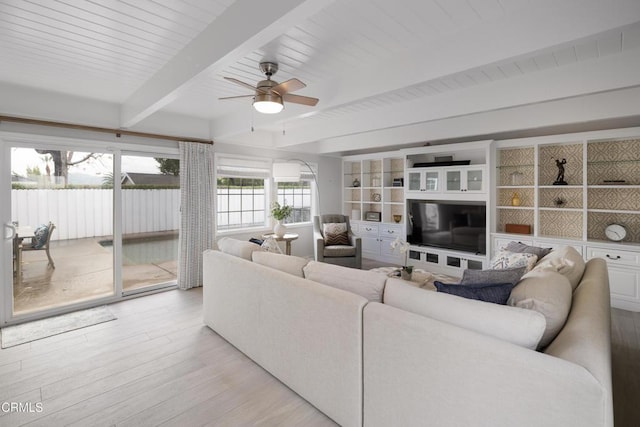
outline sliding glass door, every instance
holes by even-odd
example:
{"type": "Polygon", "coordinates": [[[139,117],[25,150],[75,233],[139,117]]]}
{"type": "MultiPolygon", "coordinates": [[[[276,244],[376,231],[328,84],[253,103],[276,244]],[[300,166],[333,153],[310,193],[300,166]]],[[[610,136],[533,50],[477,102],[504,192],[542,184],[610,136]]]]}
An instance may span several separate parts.
{"type": "MultiPolygon", "coordinates": [[[[113,234],[113,187],[106,184],[113,175],[113,154],[96,151],[86,151],[55,146],[34,146],[2,146],[9,161],[10,179],[10,194],[2,215],[5,226],[4,257],[5,264],[10,257],[10,270],[3,275],[11,288],[3,308],[10,318],[29,317],[35,313],[60,311],[66,307],[86,304],[115,295],[113,252],[104,248],[103,241],[113,234]]],[[[3,173],[5,184],[8,177],[3,173]]]]}
{"type": "Polygon", "coordinates": [[[139,153],[123,153],[120,172],[122,203],[122,275],[123,291],[125,295],[161,287],[175,286],[177,277],[178,233],[180,212],[179,160],[175,158],[157,157],[139,153]]]}
{"type": "Polygon", "coordinates": [[[101,143],[35,136],[28,140],[21,136],[5,138],[0,134],[0,216],[4,237],[0,246],[0,279],[2,283],[2,303],[0,307],[0,324],[14,323],[108,303],[128,295],[176,286],[180,208],[179,169],[177,148],[165,144],[164,148],[143,146],[148,152],[121,151],[138,145],[121,143],[122,149],[101,147],[101,143]]]}

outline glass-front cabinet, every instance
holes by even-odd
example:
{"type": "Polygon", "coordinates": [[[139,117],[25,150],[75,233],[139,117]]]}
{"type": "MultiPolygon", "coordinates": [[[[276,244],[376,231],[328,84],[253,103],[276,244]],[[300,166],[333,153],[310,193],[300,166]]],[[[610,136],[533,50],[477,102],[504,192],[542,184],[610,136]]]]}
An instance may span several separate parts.
{"type": "Polygon", "coordinates": [[[427,192],[436,193],[441,192],[441,170],[433,168],[428,169],[414,169],[407,172],[407,178],[408,184],[407,191],[414,192],[427,192]]]}
{"type": "Polygon", "coordinates": [[[461,168],[457,168],[445,169],[445,192],[470,192],[481,193],[485,192],[484,175],[484,167],[477,167],[461,168]]]}

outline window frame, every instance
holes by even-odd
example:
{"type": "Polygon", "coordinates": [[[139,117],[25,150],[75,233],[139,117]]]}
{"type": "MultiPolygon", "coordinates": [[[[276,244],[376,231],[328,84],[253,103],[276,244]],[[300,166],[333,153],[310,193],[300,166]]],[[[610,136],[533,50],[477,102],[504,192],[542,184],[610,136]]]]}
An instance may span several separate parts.
{"type": "MultiPolygon", "coordinates": [[[[214,190],[216,195],[214,208],[215,210],[215,230],[216,234],[233,234],[256,231],[265,231],[270,229],[270,208],[272,189],[272,174],[271,170],[272,160],[266,158],[220,153],[215,153],[215,171],[214,190]],[[225,178],[262,179],[264,182],[264,206],[265,218],[263,224],[252,226],[244,226],[224,228],[219,228],[218,214],[220,213],[218,199],[218,179],[225,178]],[[256,173],[252,177],[251,166],[239,166],[240,169],[245,169],[250,172],[245,174],[240,171],[232,175],[228,173],[226,174],[220,170],[226,167],[234,167],[229,165],[244,163],[245,162],[250,165],[254,164],[256,173]]],[[[241,209],[240,216],[244,212],[241,209]]]]}

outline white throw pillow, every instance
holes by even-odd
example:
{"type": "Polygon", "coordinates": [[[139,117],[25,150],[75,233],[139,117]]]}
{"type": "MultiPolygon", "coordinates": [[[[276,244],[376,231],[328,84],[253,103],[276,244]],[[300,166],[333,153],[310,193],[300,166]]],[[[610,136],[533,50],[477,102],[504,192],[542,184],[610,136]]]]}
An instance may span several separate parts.
{"type": "Polygon", "coordinates": [[[251,261],[252,259],[252,253],[255,251],[262,251],[263,249],[259,245],[249,242],[227,237],[224,237],[217,240],[217,245],[220,250],[224,253],[239,257],[251,261]]]}
{"type": "Polygon", "coordinates": [[[252,258],[253,262],[279,270],[299,277],[304,277],[303,269],[309,261],[309,260],[300,257],[278,254],[270,252],[254,251],[252,254],[252,258]]]}
{"type": "Polygon", "coordinates": [[[501,248],[491,260],[490,265],[490,269],[510,269],[522,267],[525,267],[525,273],[531,270],[536,263],[538,259],[537,255],[529,253],[520,253],[508,251],[501,248]]]}
{"type": "Polygon", "coordinates": [[[553,251],[540,260],[535,266],[532,271],[549,271],[556,272],[566,277],[570,282],[572,290],[575,290],[579,284],[585,269],[585,262],[581,254],[574,248],[570,246],[564,246],[553,251]]]}
{"type": "Polygon", "coordinates": [[[382,302],[382,295],[387,276],[376,272],[362,270],[315,261],[310,261],[303,269],[306,278],[313,281],[360,295],[366,298],[370,301],[378,302],[382,302]]]}
{"type": "Polygon", "coordinates": [[[557,335],[562,329],[567,319],[572,303],[572,289],[568,278],[556,272],[550,271],[532,271],[526,275],[513,289],[507,304],[516,307],[533,310],[542,314],[546,320],[546,326],[545,330],[538,347],[543,348],[553,341],[557,335]]]}
{"type": "Polygon", "coordinates": [[[490,336],[530,349],[536,349],[545,330],[545,319],[540,313],[509,306],[487,303],[480,301],[462,298],[452,295],[428,291],[414,287],[399,279],[389,278],[385,286],[384,295],[384,304],[388,305],[490,336]]]}

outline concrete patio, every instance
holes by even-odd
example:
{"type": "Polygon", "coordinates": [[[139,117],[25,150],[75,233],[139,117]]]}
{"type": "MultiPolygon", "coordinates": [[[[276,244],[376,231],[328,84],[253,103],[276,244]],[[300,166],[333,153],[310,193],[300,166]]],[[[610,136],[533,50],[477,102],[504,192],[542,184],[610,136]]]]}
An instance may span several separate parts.
{"type": "MultiPolygon", "coordinates": [[[[114,291],[113,270],[113,252],[99,243],[104,238],[85,238],[52,242],[50,251],[55,264],[55,269],[49,267],[45,251],[27,251],[23,252],[22,280],[14,279],[14,314],[21,314],[112,295],[114,291]]],[[[155,264],[128,265],[123,267],[123,290],[132,290],[151,285],[175,280],[177,276],[177,262],[173,260],[155,264]]]]}

